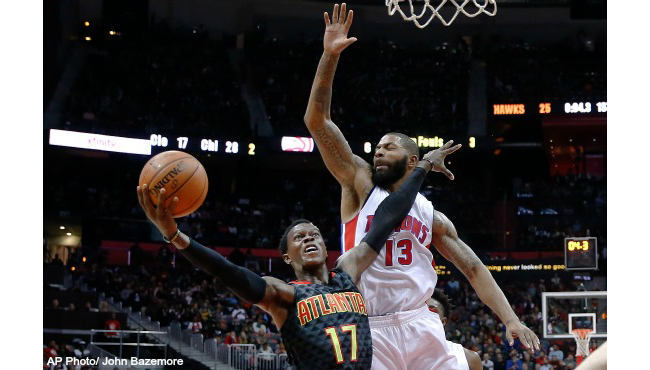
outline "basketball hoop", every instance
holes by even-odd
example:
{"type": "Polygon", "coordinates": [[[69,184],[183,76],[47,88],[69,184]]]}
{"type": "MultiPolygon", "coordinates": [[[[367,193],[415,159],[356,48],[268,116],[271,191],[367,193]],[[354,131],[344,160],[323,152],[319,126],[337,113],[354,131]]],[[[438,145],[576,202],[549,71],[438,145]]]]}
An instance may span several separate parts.
{"type": "Polygon", "coordinates": [[[572,332],[577,343],[576,354],[577,364],[581,363],[583,359],[589,355],[589,344],[592,334],[592,329],[573,329],[572,332]]]}
{"type": "Polygon", "coordinates": [[[403,19],[407,21],[413,21],[418,28],[425,28],[433,19],[438,18],[444,26],[449,26],[457,17],[461,13],[468,17],[473,18],[480,14],[484,13],[490,16],[496,15],[497,9],[496,0],[386,0],[386,4],[388,8],[388,14],[392,16],[395,12],[399,12],[403,19]],[[456,7],[455,13],[446,20],[440,12],[445,4],[449,4],[456,7]],[[400,8],[400,3],[408,1],[409,5],[410,15],[408,15],[400,8]],[[414,4],[422,3],[422,9],[419,13],[415,8],[414,4]],[[468,11],[464,8],[470,3],[474,5],[468,11]],[[430,10],[432,12],[428,15],[425,14],[430,10]],[[425,16],[425,20],[420,20],[425,16]],[[438,1],[439,5],[435,5],[438,1]]]}

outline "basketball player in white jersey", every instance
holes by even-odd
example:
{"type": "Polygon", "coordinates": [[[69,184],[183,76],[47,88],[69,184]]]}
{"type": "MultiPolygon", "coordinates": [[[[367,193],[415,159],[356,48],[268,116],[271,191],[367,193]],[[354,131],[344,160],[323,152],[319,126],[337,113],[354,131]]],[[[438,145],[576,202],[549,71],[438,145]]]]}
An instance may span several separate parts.
{"type": "MultiPolygon", "coordinates": [[[[425,302],[432,294],[437,280],[432,264],[433,257],[428,247],[433,244],[441,255],[452,262],[467,278],[481,299],[506,325],[506,335],[510,342],[517,336],[527,348],[539,349],[539,338],[521,323],[491,275],[472,250],[459,237],[452,222],[419,194],[412,208],[401,226],[389,239],[386,246],[373,263],[362,275],[359,287],[366,299],[373,340],[373,369],[457,369],[457,360],[448,352],[443,327],[439,318],[430,314],[425,302]]],[[[418,161],[419,149],[407,135],[396,133],[385,134],[377,145],[372,166],[352,152],[340,129],[333,122],[330,115],[333,78],[341,52],[358,39],[347,37],[353,18],[352,10],[346,13],[346,6],[335,4],[332,19],[324,12],[325,24],[324,49],[313,84],[304,120],[328,169],[342,186],[341,215],[343,226],[343,247],[345,251],[359,243],[367,232],[376,208],[381,200],[400,187],[406,180],[418,161]]],[[[434,165],[434,171],[445,173],[452,180],[453,174],[440,162],[434,165]]]]}
{"type": "MultiPolygon", "coordinates": [[[[480,357],[477,352],[472,351],[465,348],[460,344],[449,341],[446,341],[449,350],[457,360],[459,365],[459,370],[483,370],[483,368],[480,357]]],[[[444,327],[447,322],[447,316],[445,316],[451,312],[451,304],[447,295],[440,289],[436,288],[432,296],[426,302],[429,310],[438,315],[444,327]]]]}

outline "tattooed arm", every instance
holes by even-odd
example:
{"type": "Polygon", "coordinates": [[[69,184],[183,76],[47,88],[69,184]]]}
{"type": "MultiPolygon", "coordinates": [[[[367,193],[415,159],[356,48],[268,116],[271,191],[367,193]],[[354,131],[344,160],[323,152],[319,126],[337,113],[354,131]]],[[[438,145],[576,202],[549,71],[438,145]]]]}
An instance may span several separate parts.
{"type": "Polygon", "coordinates": [[[433,233],[433,243],[442,256],[453,263],[467,278],[479,297],[502,321],[506,326],[506,336],[512,345],[514,337],[518,337],[523,344],[529,349],[539,349],[539,339],[533,332],[522,324],[512,309],[506,297],[495,281],[491,274],[469,246],[459,238],[454,225],[443,213],[435,211],[433,233]]]}
{"type": "Polygon", "coordinates": [[[312,87],[308,104],[304,119],[306,125],[313,137],[326,166],[342,187],[341,208],[342,221],[346,222],[356,214],[366,196],[372,190],[371,169],[369,164],[361,158],[353,154],[351,148],[340,130],[331,119],[330,112],[333,79],[340,55],[343,50],[358,39],[347,37],[353,18],[353,13],[351,9],[346,15],[346,4],[342,5],[339,12],[339,4],[335,4],[331,22],[328,13],[324,14],[326,28],[324,38],[324,51],[319,63],[312,87]]]}

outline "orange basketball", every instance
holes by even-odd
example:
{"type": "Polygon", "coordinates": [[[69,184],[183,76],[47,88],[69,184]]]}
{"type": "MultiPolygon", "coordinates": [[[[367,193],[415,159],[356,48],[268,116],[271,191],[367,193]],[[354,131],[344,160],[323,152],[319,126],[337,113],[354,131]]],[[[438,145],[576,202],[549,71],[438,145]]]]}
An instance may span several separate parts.
{"type": "Polygon", "coordinates": [[[202,204],[207,194],[208,188],[208,179],[205,169],[197,159],[186,153],[179,151],[166,151],[151,158],[143,168],[139,178],[139,185],[147,184],[150,197],[154,205],[158,205],[158,197],[161,189],[165,187],[164,205],[168,207],[174,197],[178,196],[179,200],[173,211],[173,217],[177,218],[185,216],[197,210],[202,204]]]}

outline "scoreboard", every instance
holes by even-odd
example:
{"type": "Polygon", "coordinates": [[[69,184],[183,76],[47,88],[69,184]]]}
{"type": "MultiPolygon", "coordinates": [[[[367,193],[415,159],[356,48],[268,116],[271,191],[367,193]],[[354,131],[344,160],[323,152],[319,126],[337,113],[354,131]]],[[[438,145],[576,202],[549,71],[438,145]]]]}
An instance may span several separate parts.
{"type": "Polygon", "coordinates": [[[586,114],[607,114],[607,102],[603,101],[596,102],[582,101],[569,101],[571,102],[558,103],[542,102],[534,104],[513,103],[501,104],[492,104],[492,116],[536,115],[559,114],[569,114],[573,115],[586,114]]]}
{"type": "MultiPolygon", "coordinates": [[[[66,130],[50,129],[49,134],[49,145],[133,154],[150,155],[169,150],[177,150],[192,153],[198,153],[215,154],[227,156],[252,156],[286,152],[312,153],[318,150],[312,137],[291,136],[257,138],[253,140],[245,140],[212,136],[196,137],[158,133],[151,134],[146,138],[135,138],[115,136],[66,130]]],[[[468,149],[485,148],[489,142],[485,137],[441,137],[423,133],[412,138],[422,150],[429,150],[440,147],[449,140],[466,145],[468,149]]],[[[348,142],[355,153],[371,153],[375,150],[371,141],[357,141],[348,142]]]]}
{"type": "Polygon", "coordinates": [[[564,248],[565,256],[565,264],[567,270],[598,270],[598,262],[597,239],[594,237],[582,237],[578,238],[574,237],[565,238],[564,248]]]}

